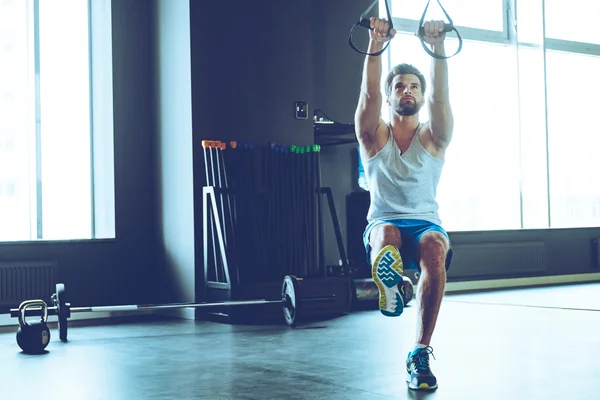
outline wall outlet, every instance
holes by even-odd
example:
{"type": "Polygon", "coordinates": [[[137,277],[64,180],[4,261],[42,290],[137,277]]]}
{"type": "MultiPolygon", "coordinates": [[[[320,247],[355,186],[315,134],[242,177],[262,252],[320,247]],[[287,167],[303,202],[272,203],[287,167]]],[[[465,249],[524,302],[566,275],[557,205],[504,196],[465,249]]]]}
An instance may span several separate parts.
{"type": "Polygon", "coordinates": [[[295,104],[295,115],[296,119],[307,119],[308,117],[308,103],[301,101],[296,101],[295,104]]]}

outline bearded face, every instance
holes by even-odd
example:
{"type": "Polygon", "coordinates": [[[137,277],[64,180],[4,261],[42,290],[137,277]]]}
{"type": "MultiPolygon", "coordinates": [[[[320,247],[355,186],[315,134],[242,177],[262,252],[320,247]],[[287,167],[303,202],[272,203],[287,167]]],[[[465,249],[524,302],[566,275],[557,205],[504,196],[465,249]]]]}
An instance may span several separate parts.
{"type": "Polygon", "coordinates": [[[390,99],[390,103],[392,107],[394,112],[402,116],[411,116],[417,114],[423,106],[423,102],[418,102],[414,97],[410,96],[406,96],[399,99],[394,100],[390,99]]]}
{"type": "Polygon", "coordinates": [[[411,116],[417,114],[424,104],[424,98],[422,93],[420,80],[416,75],[410,74],[400,75],[395,76],[392,82],[390,95],[388,97],[388,102],[394,112],[399,115],[404,116],[411,116]]]}

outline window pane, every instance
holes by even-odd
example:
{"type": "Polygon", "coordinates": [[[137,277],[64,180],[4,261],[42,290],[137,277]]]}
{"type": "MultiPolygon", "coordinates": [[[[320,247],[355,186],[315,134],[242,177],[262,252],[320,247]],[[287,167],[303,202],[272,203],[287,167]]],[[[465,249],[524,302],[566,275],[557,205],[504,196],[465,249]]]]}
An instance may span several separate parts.
{"type": "Polygon", "coordinates": [[[519,90],[521,146],[521,183],[523,210],[523,229],[537,229],[549,227],[547,171],[546,127],[545,86],[543,70],[544,70],[544,49],[520,46],[518,50],[520,75],[519,90]]]}
{"type": "MultiPolygon", "coordinates": [[[[461,26],[488,30],[503,31],[504,21],[503,0],[441,0],[442,5],[456,26],[461,26]]],[[[416,20],[420,20],[427,4],[425,1],[388,0],[393,18],[394,17],[416,20]]],[[[447,20],[437,0],[431,0],[424,20],[447,20]]],[[[380,10],[384,10],[382,16],[385,15],[385,5],[383,1],[380,1],[380,10]]]]}
{"type": "Polygon", "coordinates": [[[35,188],[31,178],[35,176],[35,165],[32,150],[33,140],[33,89],[33,68],[29,62],[32,58],[32,47],[28,40],[28,22],[30,16],[26,1],[2,1],[0,5],[0,85],[0,241],[30,240],[32,236],[32,228],[35,228],[35,219],[31,220],[31,210],[35,211],[35,203],[31,202],[35,188]]]}
{"type": "Polygon", "coordinates": [[[600,169],[598,165],[598,149],[600,145],[600,136],[593,120],[598,111],[598,103],[595,95],[600,92],[600,80],[594,78],[600,69],[600,57],[553,51],[547,51],[547,81],[549,148],[551,228],[600,226],[600,169]],[[574,66],[576,66],[576,73],[571,72],[574,66]]]}
{"type": "Polygon", "coordinates": [[[40,67],[42,170],[43,239],[78,239],[91,237],[91,168],[88,29],[88,2],[79,0],[41,0],[40,5],[40,67]]]}
{"type": "Polygon", "coordinates": [[[545,23],[546,37],[550,38],[590,43],[600,44],[600,24],[597,23],[600,16],[600,2],[587,0],[545,0],[545,23]]]}
{"type": "MultiPolygon", "coordinates": [[[[451,102],[455,121],[453,140],[447,152],[446,162],[438,190],[438,202],[440,206],[440,216],[446,229],[453,231],[478,230],[521,229],[521,221],[519,180],[520,176],[518,122],[517,62],[515,49],[502,45],[465,41],[463,49],[459,55],[448,60],[451,98],[451,102]]],[[[412,63],[424,73],[430,86],[429,73],[432,58],[424,51],[419,40],[412,35],[397,35],[391,46],[391,66],[401,62],[412,63]]],[[[457,39],[448,38],[447,52],[454,51],[457,45],[457,39]]],[[[421,121],[429,119],[426,105],[421,112],[421,121]]],[[[384,105],[384,113],[388,112],[384,105]]]]}
{"type": "Polygon", "coordinates": [[[518,26],[517,35],[519,43],[529,43],[537,45],[541,45],[544,37],[544,0],[517,0],[517,14],[518,26]]]}

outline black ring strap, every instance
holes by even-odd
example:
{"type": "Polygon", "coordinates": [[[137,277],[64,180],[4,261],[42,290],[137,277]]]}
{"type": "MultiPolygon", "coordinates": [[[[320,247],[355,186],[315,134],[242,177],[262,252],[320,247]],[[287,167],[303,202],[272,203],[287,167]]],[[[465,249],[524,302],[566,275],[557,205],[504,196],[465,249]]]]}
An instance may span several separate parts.
{"type": "MultiPolygon", "coordinates": [[[[439,0],[437,1],[440,7],[448,20],[448,23],[445,23],[443,32],[448,32],[455,31],[457,35],[459,42],[458,47],[456,51],[453,55],[449,56],[441,56],[434,53],[427,47],[427,45],[423,39],[424,31],[423,25],[430,1],[428,0],[426,6],[419,23],[419,38],[425,51],[432,57],[439,59],[447,59],[452,57],[458,54],[462,49],[462,39],[458,31],[454,26],[453,22],[451,18],[443,7],[439,0]]],[[[385,0],[387,4],[388,0],[385,0]]]]}
{"type": "MultiPolygon", "coordinates": [[[[390,41],[388,41],[384,47],[379,51],[374,53],[370,53],[359,50],[353,43],[352,38],[353,33],[357,26],[361,26],[367,29],[373,30],[370,26],[370,20],[365,17],[370,11],[380,0],[375,0],[365,11],[360,17],[358,22],[354,24],[350,32],[349,37],[349,44],[353,49],[359,53],[367,55],[376,56],[380,55],[386,50],[389,45],[390,41]]],[[[389,24],[388,35],[393,28],[393,24],[391,15],[388,3],[388,0],[385,0],[385,3],[387,15],[387,19],[389,24]]]]}
{"type": "MultiPolygon", "coordinates": [[[[429,49],[423,39],[424,32],[423,25],[430,1],[428,0],[424,11],[420,19],[418,35],[424,49],[429,55],[437,59],[447,59],[456,55],[462,50],[462,39],[457,29],[455,28],[452,20],[440,2],[440,0],[437,1],[449,22],[445,24],[443,32],[455,31],[459,40],[458,50],[452,56],[441,56],[434,53],[429,49]]],[[[350,32],[348,42],[352,49],[361,54],[376,56],[381,55],[386,50],[389,45],[390,41],[378,52],[372,53],[365,52],[357,48],[354,44],[352,38],[354,31],[358,26],[372,30],[370,26],[370,20],[366,18],[367,15],[370,11],[380,0],[375,0],[363,13],[360,17],[358,22],[354,24],[350,32]]],[[[388,0],[384,0],[385,2],[387,16],[387,20],[389,24],[388,35],[393,28],[392,16],[389,7],[388,0]]]]}

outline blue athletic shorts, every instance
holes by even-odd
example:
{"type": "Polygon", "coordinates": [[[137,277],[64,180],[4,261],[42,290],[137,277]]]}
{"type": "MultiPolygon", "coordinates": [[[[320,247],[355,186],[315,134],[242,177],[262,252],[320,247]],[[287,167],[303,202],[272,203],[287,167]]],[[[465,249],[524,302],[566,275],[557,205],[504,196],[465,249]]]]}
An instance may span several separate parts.
{"type": "Polygon", "coordinates": [[[374,226],[382,223],[395,225],[399,228],[401,236],[401,247],[400,251],[405,269],[410,269],[421,270],[419,256],[417,252],[417,245],[420,239],[426,232],[433,231],[439,231],[447,237],[450,244],[450,248],[446,257],[446,272],[450,268],[452,259],[453,252],[450,240],[446,231],[440,226],[429,221],[414,219],[394,219],[390,220],[383,220],[370,222],[363,233],[363,242],[365,247],[368,266],[371,265],[371,247],[369,243],[369,238],[371,230],[374,226]]]}

